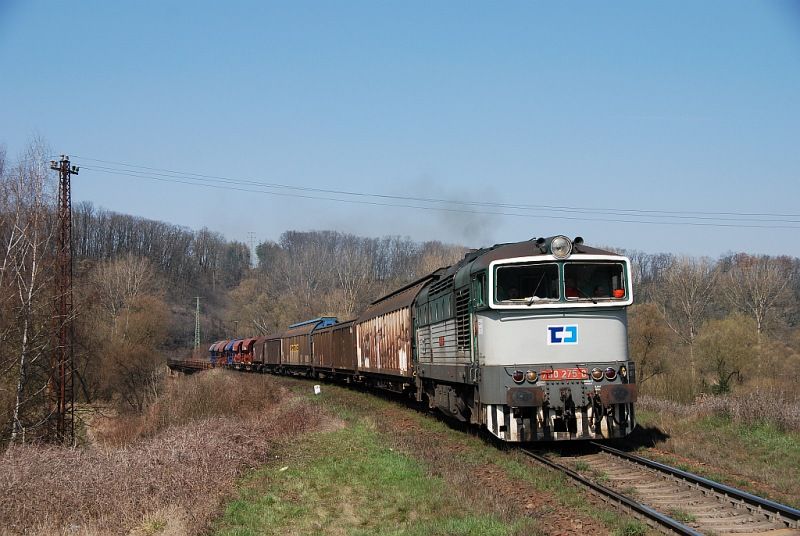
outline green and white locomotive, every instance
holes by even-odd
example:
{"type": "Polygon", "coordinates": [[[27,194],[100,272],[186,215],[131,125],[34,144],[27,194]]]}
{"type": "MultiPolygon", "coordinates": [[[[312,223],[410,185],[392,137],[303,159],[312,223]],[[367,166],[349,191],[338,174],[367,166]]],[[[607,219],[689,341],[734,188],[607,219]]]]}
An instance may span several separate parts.
{"type": "Polygon", "coordinates": [[[626,308],[632,304],[630,260],[621,255],[585,246],[582,239],[558,236],[500,245],[468,253],[460,263],[434,273],[414,299],[415,367],[417,397],[458,419],[481,425],[501,440],[512,442],[611,438],[625,436],[634,429],[635,369],[628,357],[626,308]]]}

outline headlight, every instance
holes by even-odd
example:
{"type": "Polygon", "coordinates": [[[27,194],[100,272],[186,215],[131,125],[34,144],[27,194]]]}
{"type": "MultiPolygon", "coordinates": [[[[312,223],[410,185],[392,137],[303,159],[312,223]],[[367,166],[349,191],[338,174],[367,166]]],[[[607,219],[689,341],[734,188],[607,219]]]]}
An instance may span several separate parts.
{"type": "Polygon", "coordinates": [[[591,376],[594,381],[601,381],[603,378],[604,374],[602,370],[598,368],[593,368],[591,372],[591,376]]]}
{"type": "Polygon", "coordinates": [[[522,370],[516,370],[512,375],[512,379],[517,383],[521,383],[524,381],[525,375],[522,370]]]}
{"type": "Polygon", "coordinates": [[[550,248],[551,250],[551,254],[558,259],[562,259],[566,258],[571,254],[572,248],[572,243],[567,237],[559,235],[552,239],[550,248]]]}
{"type": "Polygon", "coordinates": [[[538,374],[536,371],[532,370],[527,370],[526,375],[527,381],[531,383],[535,383],[538,379],[538,374]]]}
{"type": "Polygon", "coordinates": [[[605,374],[606,378],[610,381],[613,381],[617,376],[617,372],[614,368],[610,367],[609,367],[605,370],[605,374]]]}

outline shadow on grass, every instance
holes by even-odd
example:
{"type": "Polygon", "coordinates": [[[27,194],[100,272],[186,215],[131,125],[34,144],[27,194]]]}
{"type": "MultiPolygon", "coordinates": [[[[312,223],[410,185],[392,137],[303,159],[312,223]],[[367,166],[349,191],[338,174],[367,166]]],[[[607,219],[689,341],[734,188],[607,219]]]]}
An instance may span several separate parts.
{"type": "Polygon", "coordinates": [[[624,439],[624,444],[630,448],[637,448],[642,447],[651,448],[668,440],[671,437],[656,426],[648,426],[644,427],[637,425],[633,432],[624,439]]]}

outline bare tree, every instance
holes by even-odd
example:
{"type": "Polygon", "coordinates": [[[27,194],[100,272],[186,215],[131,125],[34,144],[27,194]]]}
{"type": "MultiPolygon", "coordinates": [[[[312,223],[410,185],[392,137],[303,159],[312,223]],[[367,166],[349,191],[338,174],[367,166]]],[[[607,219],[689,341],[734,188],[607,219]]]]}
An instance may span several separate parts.
{"type": "Polygon", "coordinates": [[[126,335],[129,323],[131,303],[144,293],[152,291],[154,283],[154,272],[149,261],[145,258],[129,254],[118,259],[101,263],[96,267],[93,279],[99,294],[100,304],[106,311],[112,323],[112,336],[120,335],[123,339],[126,335]],[[125,324],[121,334],[118,330],[118,320],[125,312],[125,324]]]}
{"type": "MultiPolygon", "coordinates": [[[[242,326],[249,326],[250,333],[264,335],[272,333],[298,319],[295,311],[276,289],[276,281],[269,274],[258,272],[250,277],[244,279],[237,288],[233,289],[229,294],[229,306],[226,316],[227,325],[231,325],[235,321],[240,321],[242,326]]],[[[226,332],[221,336],[229,336],[226,332]]],[[[245,327],[245,332],[249,329],[245,327]]]]}
{"type": "Polygon", "coordinates": [[[732,307],[755,319],[758,341],[760,342],[768,316],[779,302],[781,298],[787,296],[792,275],[792,267],[791,260],[787,258],[774,258],[766,256],[752,256],[744,254],[738,254],[732,260],[732,265],[725,275],[722,287],[725,296],[732,307]]]}
{"type": "Polygon", "coordinates": [[[154,384],[164,360],[159,351],[165,342],[170,325],[169,307],[163,302],[160,281],[149,259],[129,254],[116,259],[101,262],[96,265],[81,290],[83,296],[80,328],[93,355],[90,369],[85,371],[84,377],[95,395],[115,400],[119,398],[138,411],[142,411],[155,390],[154,384]]]}
{"type": "Polygon", "coordinates": [[[638,251],[624,251],[623,249],[622,253],[629,257],[631,261],[632,273],[632,282],[638,302],[649,301],[653,298],[653,291],[655,286],[659,284],[665,270],[669,268],[673,263],[675,259],[672,255],[663,253],[657,254],[649,254],[638,251]]]}
{"type": "Polygon", "coordinates": [[[54,228],[52,219],[54,203],[52,182],[48,180],[47,149],[41,140],[34,140],[7,182],[11,212],[9,238],[5,248],[6,253],[3,266],[3,275],[12,278],[15,301],[18,352],[17,356],[15,397],[11,418],[11,441],[15,443],[22,435],[23,441],[26,428],[37,428],[46,422],[46,393],[49,377],[46,355],[49,344],[50,323],[52,270],[47,267],[52,261],[50,249],[54,228]]]}
{"type": "Polygon", "coordinates": [[[662,272],[662,279],[653,291],[654,299],[669,328],[688,346],[691,379],[694,386],[697,379],[697,369],[694,351],[694,346],[700,327],[707,318],[714,296],[718,274],[712,262],[707,259],[696,259],[684,257],[678,259],[662,272]]]}
{"type": "Polygon", "coordinates": [[[333,259],[333,271],[336,277],[336,282],[344,302],[335,306],[338,313],[347,318],[351,318],[364,303],[371,297],[374,280],[374,275],[372,263],[375,253],[376,241],[361,239],[355,236],[338,234],[333,259]]]}
{"type": "Polygon", "coordinates": [[[280,260],[278,267],[279,273],[285,288],[293,297],[299,308],[298,313],[304,317],[320,313],[320,305],[325,291],[331,288],[330,284],[332,257],[327,238],[323,233],[313,233],[287,232],[281,236],[281,246],[286,254],[280,260]]]}
{"type": "Polygon", "coordinates": [[[414,278],[421,277],[431,273],[440,268],[452,265],[460,261],[468,250],[464,247],[445,244],[437,241],[431,241],[423,243],[416,258],[418,259],[415,271],[414,278]]]}

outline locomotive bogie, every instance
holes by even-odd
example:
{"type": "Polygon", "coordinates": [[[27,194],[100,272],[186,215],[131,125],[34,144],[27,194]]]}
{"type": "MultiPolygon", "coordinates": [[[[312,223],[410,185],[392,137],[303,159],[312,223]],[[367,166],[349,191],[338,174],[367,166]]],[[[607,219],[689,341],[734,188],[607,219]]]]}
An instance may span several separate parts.
{"type": "Polygon", "coordinates": [[[501,440],[508,442],[559,441],[564,440],[591,440],[621,438],[631,433],[635,425],[633,404],[617,404],[597,407],[592,405],[577,409],[573,415],[565,416],[563,412],[545,406],[523,407],[514,407],[505,405],[485,404],[484,424],[487,430],[501,440]]]}

